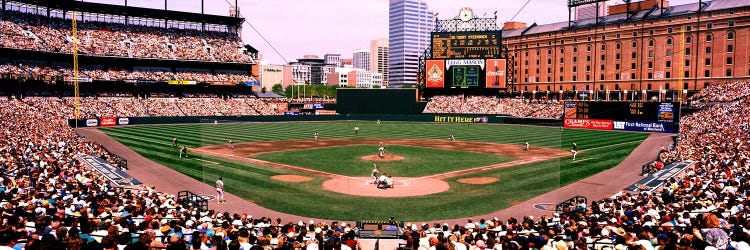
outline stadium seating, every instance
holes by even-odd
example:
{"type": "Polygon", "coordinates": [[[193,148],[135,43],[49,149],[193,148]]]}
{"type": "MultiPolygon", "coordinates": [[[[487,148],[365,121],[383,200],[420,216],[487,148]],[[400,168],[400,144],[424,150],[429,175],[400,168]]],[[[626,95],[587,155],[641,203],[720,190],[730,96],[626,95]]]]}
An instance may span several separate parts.
{"type": "MultiPolygon", "coordinates": [[[[30,249],[95,249],[119,247],[151,247],[173,249],[224,247],[251,249],[358,249],[352,225],[336,225],[323,222],[284,222],[261,216],[254,217],[220,211],[201,211],[187,204],[181,204],[175,195],[159,192],[149,185],[129,190],[115,188],[97,173],[82,166],[74,157],[81,153],[99,156],[114,162],[113,157],[97,144],[86,142],[68,127],[64,118],[72,111],[69,98],[25,97],[22,101],[13,98],[0,100],[0,125],[3,129],[0,161],[2,165],[0,193],[3,224],[0,230],[0,245],[30,249]]],[[[490,218],[453,225],[408,224],[400,228],[405,242],[404,249],[497,249],[538,249],[542,250],[591,249],[748,249],[750,224],[747,214],[750,159],[750,104],[746,100],[747,94],[715,98],[727,91],[739,91],[733,83],[705,89],[700,95],[712,101],[715,105],[682,117],[680,139],[676,146],[666,152],[669,161],[691,160],[696,162],[684,175],[666,181],[664,191],[657,193],[622,194],[587,204],[582,213],[505,219],[490,218]]],[[[204,112],[183,108],[197,101],[224,115],[220,103],[245,103],[251,107],[263,105],[258,99],[160,98],[101,97],[84,99],[87,115],[134,114],[175,114],[190,115],[204,112]]],[[[261,113],[264,109],[253,108],[261,113]]]]}
{"type": "Polygon", "coordinates": [[[535,118],[547,118],[558,119],[562,116],[563,110],[563,104],[554,100],[550,101],[536,100],[510,99],[502,99],[495,96],[434,96],[429,101],[423,113],[446,113],[469,114],[504,114],[518,117],[535,118]]]}
{"type": "MultiPolygon", "coordinates": [[[[165,28],[105,22],[86,21],[79,24],[80,54],[96,56],[195,61],[249,63],[253,60],[243,47],[237,34],[212,31],[201,32],[196,30],[187,29],[165,28]]],[[[66,53],[72,53],[72,27],[70,21],[57,18],[49,18],[39,15],[14,11],[4,11],[0,23],[0,33],[4,34],[0,42],[0,47],[18,49],[66,53]]]]}

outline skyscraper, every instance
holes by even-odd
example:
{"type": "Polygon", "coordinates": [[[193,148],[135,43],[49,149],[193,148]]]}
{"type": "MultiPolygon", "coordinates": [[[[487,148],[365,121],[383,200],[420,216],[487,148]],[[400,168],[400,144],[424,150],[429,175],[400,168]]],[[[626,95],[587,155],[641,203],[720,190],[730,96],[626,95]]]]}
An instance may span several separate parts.
{"type": "Polygon", "coordinates": [[[365,49],[358,49],[353,52],[352,62],[353,66],[353,68],[365,70],[369,71],[370,69],[370,51],[365,49]]]}
{"type": "Polygon", "coordinates": [[[424,0],[390,0],[389,11],[389,67],[388,84],[392,87],[400,87],[405,84],[416,84],[419,58],[425,50],[430,41],[430,33],[434,27],[434,15],[432,11],[428,10],[428,7],[424,0]]]}
{"type": "Polygon", "coordinates": [[[383,79],[382,83],[384,86],[388,86],[388,66],[389,50],[388,39],[380,39],[378,40],[372,40],[370,44],[370,53],[371,51],[370,60],[370,71],[374,73],[378,73],[382,74],[383,79]]]}

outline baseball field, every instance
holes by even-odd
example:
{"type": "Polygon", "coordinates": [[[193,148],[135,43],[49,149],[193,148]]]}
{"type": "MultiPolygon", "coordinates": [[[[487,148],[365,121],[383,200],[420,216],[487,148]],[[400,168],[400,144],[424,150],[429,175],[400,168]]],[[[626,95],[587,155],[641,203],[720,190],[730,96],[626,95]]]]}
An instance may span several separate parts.
{"type": "MultiPolygon", "coordinates": [[[[368,121],[271,123],[221,123],[215,126],[212,121],[205,124],[115,127],[101,130],[145,157],[212,186],[219,176],[223,177],[227,191],[267,208],[281,212],[309,217],[346,220],[381,219],[396,215],[403,220],[418,221],[458,218],[490,213],[558,188],[615,166],[646,138],[649,134],[566,129],[555,127],[485,124],[453,124],[402,122],[385,122],[378,124],[368,121]],[[380,172],[394,176],[395,187],[390,189],[376,189],[369,176],[374,164],[378,165],[380,172]],[[189,158],[179,158],[178,148],[184,145],[189,148],[189,158]],[[575,161],[571,159],[570,148],[573,142],[577,143],[579,152],[575,161]],[[379,147],[386,148],[386,157],[380,158],[376,154],[379,147]],[[523,149],[525,139],[531,146],[529,152],[523,149]],[[178,147],[172,147],[172,138],[178,138],[178,147]],[[321,135],[317,141],[312,139],[315,130],[321,135]],[[235,147],[231,150],[226,142],[234,140],[235,147]],[[452,133],[457,141],[447,140],[452,133]],[[359,132],[355,135],[354,127],[359,127],[359,132]]],[[[205,190],[204,194],[215,194],[214,190],[205,190]]]]}

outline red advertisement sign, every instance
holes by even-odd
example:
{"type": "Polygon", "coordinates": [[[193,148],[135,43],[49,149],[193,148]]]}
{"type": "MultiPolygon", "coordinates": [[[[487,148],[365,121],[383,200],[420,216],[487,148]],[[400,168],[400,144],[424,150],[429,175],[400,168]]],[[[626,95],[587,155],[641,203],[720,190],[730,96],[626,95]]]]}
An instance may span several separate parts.
{"type": "Polygon", "coordinates": [[[585,119],[564,119],[564,127],[569,128],[582,128],[586,129],[607,130],[613,130],[613,120],[585,119]]]}
{"type": "Polygon", "coordinates": [[[506,63],[506,59],[486,59],[486,88],[506,88],[506,69],[507,65],[506,63]]]}
{"type": "Polygon", "coordinates": [[[108,117],[106,118],[100,118],[100,126],[116,126],[117,124],[117,120],[116,118],[108,117]]]}
{"type": "Polygon", "coordinates": [[[442,60],[427,60],[426,65],[426,81],[425,88],[444,88],[445,78],[445,62],[442,60]]]}

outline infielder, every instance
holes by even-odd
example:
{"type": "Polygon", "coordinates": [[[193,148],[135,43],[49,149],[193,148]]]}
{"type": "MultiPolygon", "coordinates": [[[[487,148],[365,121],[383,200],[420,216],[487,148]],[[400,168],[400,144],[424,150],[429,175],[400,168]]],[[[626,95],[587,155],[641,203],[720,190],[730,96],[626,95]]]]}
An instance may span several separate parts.
{"type": "Polygon", "coordinates": [[[313,137],[314,135],[314,140],[317,141],[319,137],[319,133],[316,131],[315,130],[313,137]]]}
{"type": "Polygon", "coordinates": [[[218,204],[222,204],[226,202],[224,199],[224,187],[223,178],[221,177],[220,176],[216,182],[216,189],[218,194],[217,196],[218,204]]]}
{"type": "Polygon", "coordinates": [[[354,127],[355,136],[357,136],[358,135],[359,127],[357,126],[354,127]]]}
{"type": "Polygon", "coordinates": [[[526,140],[525,139],[524,146],[525,151],[529,151],[529,145],[528,140],[526,140]]]}
{"type": "Polygon", "coordinates": [[[228,145],[230,149],[234,149],[234,142],[231,138],[230,140],[229,138],[228,145]]]}

